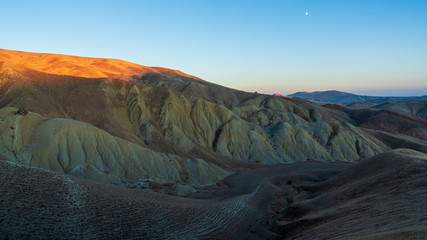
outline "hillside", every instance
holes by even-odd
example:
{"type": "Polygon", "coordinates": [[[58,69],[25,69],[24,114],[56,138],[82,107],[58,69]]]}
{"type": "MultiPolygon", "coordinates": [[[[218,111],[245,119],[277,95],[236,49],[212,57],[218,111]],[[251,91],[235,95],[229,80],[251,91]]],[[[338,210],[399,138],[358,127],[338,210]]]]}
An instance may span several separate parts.
{"type": "Polygon", "coordinates": [[[36,53],[0,49],[0,62],[4,61],[8,62],[42,72],[59,75],[69,75],[78,77],[93,78],[111,78],[129,81],[140,78],[145,75],[154,73],[162,75],[163,74],[174,76],[179,76],[193,78],[199,80],[199,78],[189,75],[177,70],[157,67],[149,67],[117,59],[97,58],[82,57],[58,54],[36,53]]]}
{"type": "MultiPolygon", "coordinates": [[[[221,104],[221,95],[206,95],[198,97],[193,96],[199,91],[192,91],[191,95],[184,92],[178,92],[172,88],[159,87],[155,85],[101,78],[83,78],[71,76],[46,74],[17,65],[7,64],[8,70],[1,75],[3,82],[0,107],[8,106],[22,108],[41,114],[46,117],[67,118],[86,122],[105,130],[112,135],[156,151],[193,158],[194,157],[214,161],[222,166],[229,165],[233,160],[270,163],[301,161],[312,159],[331,161],[335,160],[354,161],[383,151],[386,147],[370,135],[346,122],[345,116],[335,111],[302,101],[273,96],[247,93],[204,82],[187,82],[211,92],[224,90],[230,92],[229,96],[238,96],[228,105],[221,104]]],[[[165,75],[159,80],[174,83],[173,76],[169,78],[165,75]]]]}
{"type": "Polygon", "coordinates": [[[386,103],[377,105],[372,108],[386,110],[396,112],[396,113],[410,117],[417,118],[425,120],[427,120],[427,101],[409,101],[411,102],[391,103],[386,103]]]}
{"type": "Polygon", "coordinates": [[[427,139],[427,122],[425,119],[425,111],[427,108],[427,101],[421,101],[419,102],[386,103],[373,106],[369,108],[359,108],[345,107],[340,105],[328,104],[322,105],[325,107],[342,111],[350,118],[353,120],[355,125],[367,129],[372,129],[382,131],[389,133],[394,133],[413,137],[418,139],[425,140],[427,139]]]}
{"type": "Polygon", "coordinates": [[[425,183],[427,179],[427,155],[410,150],[400,149],[381,154],[372,158],[362,161],[343,172],[325,181],[318,183],[303,183],[296,186],[298,193],[291,197],[287,198],[287,203],[285,209],[281,211],[279,220],[273,228],[287,238],[300,239],[425,239],[427,231],[427,224],[425,216],[426,209],[425,198],[427,191],[425,183]]]}
{"type": "MultiPolygon", "coordinates": [[[[321,105],[299,98],[245,92],[208,82],[176,70],[138,65],[120,60],[92,58],[0,50],[0,189],[4,194],[0,195],[0,237],[12,239],[40,237],[79,238],[182,238],[253,238],[257,239],[308,236],[336,234],[336,228],[327,229],[325,221],[343,222],[347,237],[356,237],[392,231],[405,232],[409,227],[405,222],[392,224],[387,220],[398,214],[387,208],[374,222],[385,228],[369,227],[363,223],[352,225],[352,219],[344,217],[348,212],[334,209],[318,199],[336,200],[348,190],[353,193],[360,187],[357,183],[376,185],[378,181],[391,182],[398,199],[422,210],[421,205],[401,196],[403,189],[416,191],[418,181],[408,172],[420,173],[420,181],[425,181],[422,173],[427,151],[427,123],[425,119],[425,102],[390,103],[362,109],[333,104],[321,105]],[[383,178],[382,172],[395,173],[403,163],[410,163],[398,180],[393,175],[383,178]],[[405,147],[413,150],[389,150],[405,147]],[[364,233],[361,228],[371,229],[364,233]]],[[[410,210],[405,221],[418,224],[414,232],[424,231],[425,221],[410,210]]],[[[386,195],[378,186],[378,200],[392,204],[392,195],[386,195]]],[[[343,198],[342,207],[349,206],[357,212],[358,208],[351,198],[343,198]]],[[[369,212],[375,212],[375,200],[363,195],[373,201],[373,205],[360,203],[369,212]]],[[[424,188],[412,199],[425,199],[424,188]]]]}
{"type": "Polygon", "coordinates": [[[358,102],[379,104],[389,102],[419,101],[427,100],[427,96],[413,97],[386,97],[374,96],[358,95],[344,92],[336,91],[318,91],[314,92],[299,92],[289,95],[291,97],[296,97],[308,100],[322,102],[332,103],[346,105],[352,104],[358,102]]]}

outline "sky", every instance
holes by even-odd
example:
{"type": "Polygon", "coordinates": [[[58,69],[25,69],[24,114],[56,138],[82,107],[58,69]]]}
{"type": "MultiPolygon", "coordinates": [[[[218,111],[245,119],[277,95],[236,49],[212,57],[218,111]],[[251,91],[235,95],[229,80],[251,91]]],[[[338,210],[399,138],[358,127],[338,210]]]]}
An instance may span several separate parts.
{"type": "Polygon", "coordinates": [[[47,1],[1,0],[0,5],[2,29],[0,33],[0,48],[33,52],[57,53],[91,57],[116,58],[148,66],[157,66],[176,69],[214,83],[242,90],[269,93],[290,94],[299,91],[310,91],[337,90],[368,95],[393,96],[427,95],[427,0],[349,0],[279,0],[261,1],[200,0],[196,1],[178,0],[121,0],[113,1],[81,0],[47,1]]]}

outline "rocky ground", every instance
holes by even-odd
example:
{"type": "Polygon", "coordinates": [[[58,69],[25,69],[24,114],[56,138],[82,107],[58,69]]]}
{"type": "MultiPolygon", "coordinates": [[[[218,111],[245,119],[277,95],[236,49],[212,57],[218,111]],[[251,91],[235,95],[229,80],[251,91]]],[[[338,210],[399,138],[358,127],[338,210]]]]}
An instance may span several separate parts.
{"type": "Polygon", "coordinates": [[[26,167],[7,161],[0,161],[0,230],[0,236],[5,239],[39,238],[44,239],[58,238],[69,239],[202,239],[206,238],[217,239],[384,239],[425,239],[427,231],[427,156],[411,150],[394,150],[355,164],[310,162],[251,169],[237,169],[235,174],[215,185],[201,189],[185,197],[177,197],[149,191],[109,185],[69,176],[37,168],[26,167]]]}

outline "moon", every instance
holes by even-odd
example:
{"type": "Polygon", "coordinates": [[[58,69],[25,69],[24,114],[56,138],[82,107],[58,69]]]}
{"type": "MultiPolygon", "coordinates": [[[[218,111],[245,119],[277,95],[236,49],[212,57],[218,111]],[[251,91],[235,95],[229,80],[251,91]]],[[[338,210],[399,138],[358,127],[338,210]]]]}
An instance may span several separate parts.
{"type": "Polygon", "coordinates": [[[305,14],[307,17],[309,13],[306,11],[305,14]]]}

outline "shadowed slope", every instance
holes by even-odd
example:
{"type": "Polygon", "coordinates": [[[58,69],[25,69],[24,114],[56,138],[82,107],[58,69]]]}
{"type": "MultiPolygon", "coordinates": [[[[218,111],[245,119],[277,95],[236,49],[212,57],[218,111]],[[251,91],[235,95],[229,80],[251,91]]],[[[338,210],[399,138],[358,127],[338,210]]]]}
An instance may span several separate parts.
{"type": "Polygon", "coordinates": [[[325,102],[339,104],[347,105],[356,102],[364,102],[380,104],[381,103],[392,102],[415,101],[419,101],[426,100],[427,96],[413,97],[389,97],[371,96],[359,95],[343,92],[333,90],[331,91],[327,91],[305,92],[297,92],[288,96],[302,98],[307,100],[311,100],[321,102],[325,102]]]}
{"type": "MultiPolygon", "coordinates": [[[[230,178],[219,187],[213,186],[206,197],[192,198],[181,198],[158,193],[114,186],[90,181],[36,168],[31,168],[5,161],[0,160],[0,191],[5,194],[0,195],[0,237],[13,239],[20,238],[59,238],[68,239],[72,238],[105,239],[117,238],[124,239],[237,239],[264,239],[276,235],[266,230],[261,230],[260,220],[265,214],[265,207],[259,208],[259,201],[271,195],[263,189],[270,189],[264,183],[269,178],[286,174],[305,173],[309,174],[326,173],[334,175],[348,167],[343,164],[304,163],[286,166],[277,166],[244,171],[230,178]],[[257,226],[257,234],[252,233],[250,226],[257,226]]],[[[261,203],[268,208],[270,200],[261,203]]]]}
{"type": "Polygon", "coordinates": [[[269,163],[301,161],[309,159],[354,161],[383,151],[385,146],[371,136],[347,123],[348,118],[342,113],[324,108],[301,100],[255,94],[253,97],[239,102],[231,109],[211,101],[186,95],[166,88],[111,79],[95,79],[47,74],[18,66],[7,71],[17,73],[0,75],[3,85],[3,93],[0,98],[0,107],[10,106],[25,108],[30,111],[39,113],[47,117],[69,118],[90,123],[114,135],[154,150],[189,157],[196,157],[208,160],[220,165],[233,163],[230,159],[269,163]]]}
{"type": "Polygon", "coordinates": [[[75,239],[192,239],[204,237],[219,229],[223,231],[228,230],[246,214],[245,205],[250,195],[243,195],[232,199],[219,202],[179,198],[157,193],[102,184],[37,168],[31,168],[5,161],[0,160],[0,223],[0,237],[6,239],[48,238],[75,239]]]}
{"type": "Polygon", "coordinates": [[[366,102],[353,102],[349,104],[348,103],[347,107],[359,109],[368,108],[375,106],[377,104],[366,102]]]}
{"type": "Polygon", "coordinates": [[[367,129],[370,133],[380,140],[392,149],[402,148],[406,148],[418,151],[427,154],[427,141],[405,135],[375,130],[367,129]]]}
{"type": "Polygon", "coordinates": [[[425,239],[427,231],[427,218],[425,214],[427,210],[427,155],[409,149],[400,149],[383,153],[359,163],[335,177],[321,183],[296,185],[297,194],[287,198],[288,205],[281,211],[282,219],[275,224],[274,230],[281,233],[283,237],[295,239],[351,239],[356,238],[365,239],[378,239],[374,236],[384,239],[425,239]]]}
{"type": "Polygon", "coordinates": [[[403,134],[420,139],[427,140],[427,120],[422,119],[414,116],[409,115],[405,115],[392,111],[388,110],[366,109],[360,109],[356,110],[347,111],[350,117],[356,121],[358,126],[366,128],[390,132],[395,133],[403,134]]]}
{"type": "Polygon", "coordinates": [[[427,101],[419,101],[415,102],[411,101],[413,102],[392,103],[386,103],[374,106],[373,108],[391,111],[395,112],[399,114],[414,118],[418,118],[422,119],[427,120],[427,101]]]}
{"type": "Polygon", "coordinates": [[[211,102],[224,105],[229,108],[231,108],[236,105],[248,99],[258,96],[258,94],[233,89],[212,83],[203,81],[200,81],[193,78],[182,76],[174,76],[156,73],[149,73],[134,81],[136,82],[159,86],[169,88],[182,93],[188,95],[195,97],[204,99],[211,102]]]}
{"type": "Polygon", "coordinates": [[[423,239],[427,230],[426,205],[426,178],[427,156],[410,150],[398,150],[384,153],[357,164],[311,162],[243,170],[229,177],[216,186],[207,187],[189,198],[180,198],[152,192],[123,188],[72,177],[36,168],[30,168],[5,161],[0,161],[0,220],[0,236],[11,238],[57,237],[64,238],[90,238],[199,239],[281,239],[285,238],[300,239],[375,239],[379,236],[383,239],[423,239]]]}
{"type": "Polygon", "coordinates": [[[382,109],[381,105],[376,105],[375,107],[358,109],[345,107],[340,105],[332,104],[326,104],[322,106],[332,109],[339,110],[346,114],[351,120],[355,126],[392,133],[402,134],[423,140],[427,140],[427,121],[423,117],[427,108],[425,102],[408,102],[406,103],[394,103],[384,104],[384,109],[382,109]]]}

